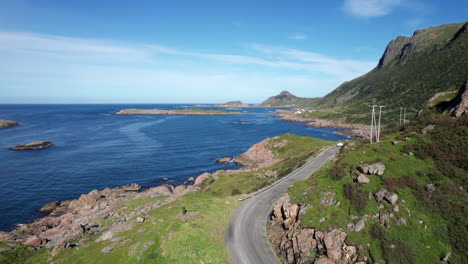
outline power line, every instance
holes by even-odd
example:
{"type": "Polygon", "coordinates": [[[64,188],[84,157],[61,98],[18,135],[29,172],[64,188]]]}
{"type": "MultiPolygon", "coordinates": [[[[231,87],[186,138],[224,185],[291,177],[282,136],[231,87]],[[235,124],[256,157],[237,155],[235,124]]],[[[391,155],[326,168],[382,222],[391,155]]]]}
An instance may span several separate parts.
{"type": "Polygon", "coordinates": [[[371,145],[374,137],[375,136],[375,142],[379,142],[380,140],[380,134],[381,122],[382,108],[386,106],[380,105],[371,105],[368,107],[372,107],[371,122],[371,126],[370,141],[371,145]],[[377,124],[375,108],[378,107],[379,107],[379,112],[378,122],[377,124]]]}

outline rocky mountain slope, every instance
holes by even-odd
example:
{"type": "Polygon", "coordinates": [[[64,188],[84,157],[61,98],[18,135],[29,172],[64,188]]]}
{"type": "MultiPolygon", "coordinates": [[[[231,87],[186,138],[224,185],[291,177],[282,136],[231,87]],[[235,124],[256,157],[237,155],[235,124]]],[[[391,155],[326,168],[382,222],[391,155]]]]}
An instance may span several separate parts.
{"type": "Polygon", "coordinates": [[[458,88],[468,77],[468,64],[466,60],[468,56],[468,22],[449,24],[414,31],[413,37],[400,36],[390,42],[376,67],[368,73],[355,79],[344,83],[326,96],[317,105],[322,108],[341,107],[348,113],[357,113],[368,112],[368,105],[373,103],[386,105],[388,110],[399,111],[400,105],[416,111],[436,93],[458,88]]]}
{"type": "Polygon", "coordinates": [[[320,102],[321,98],[312,98],[298,97],[294,95],[287,91],[284,91],[279,94],[275,96],[270,97],[259,105],[259,106],[264,107],[312,107],[316,105],[320,102]]]}
{"type": "Polygon", "coordinates": [[[284,263],[318,263],[322,264],[355,263],[387,263],[391,264],[416,263],[468,263],[466,205],[467,193],[466,188],[468,163],[465,151],[468,141],[468,116],[463,114],[458,117],[454,112],[442,114],[443,109],[434,108],[425,109],[418,119],[401,127],[385,130],[381,143],[369,145],[368,140],[351,142],[346,144],[336,159],[306,180],[295,183],[274,207],[269,228],[270,241],[284,263]]]}

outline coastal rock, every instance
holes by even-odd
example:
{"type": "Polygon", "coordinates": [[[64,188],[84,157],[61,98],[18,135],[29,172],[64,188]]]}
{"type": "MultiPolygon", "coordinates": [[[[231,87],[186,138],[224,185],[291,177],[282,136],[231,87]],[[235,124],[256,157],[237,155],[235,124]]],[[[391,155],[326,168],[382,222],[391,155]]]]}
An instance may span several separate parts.
{"type": "Polygon", "coordinates": [[[130,184],[128,185],[120,186],[113,189],[114,191],[127,192],[136,192],[140,191],[141,187],[139,184],[130,184]]]}
{"type": "Polygon", "coordinates": [[[276,165],[280,161],[273,152],[268,146],[272,140],[278,139],[278,136],[273,138],[269,138],[262,141],[254,145],[245,152],[234,159],[235,162],[244,166],[248,168],[264,168],[276,165]]]}
{"type": "Polygon", "coordinates": [[[185,191],[186,187],[184,185],[180,185],[176,187],[173,192],[173,195],[177,195],[176,196],[180,195],[185,191]]]}
{"type": "Polygon", "coordinates": [[[145,190],[142,194],[142,195],[152,197],[159,197],[168,196],[172,194],[173,189],[169,188],[173,186],[164,185],[160,185],[162,186],[155,187],[145,190]]]}
{"type": "Polygon", "coordinates": [[[34,246],[38,246],[44,243],[45,241],[40,238],[37,236],[30,236],[25,240],[24,244],[27,245],[34,246]]]}
{"type": "Polygon", "coordinates": [[[53,146],[53,143],[49,141],[34,141],[27,143],[18,145],[11,148],[9,149],[12,150],[34,150],[41,149],[53,146]]]}
{"type": "Polygon", "coordinates": [[[57,208],[60,204],[60,201],[54,201],[49,203],[48,203],[39,209],[39,212],[47,214],[51,212],[57,208]]]}
{"type": "Polygon", "coordinates": [[[233,162],[234,158],[232,157],[227,156],[227,157],[220,158],[215,161],[218,163],[228,163],[233,162]]]}
{"type": "Polygon", "coordinates": [[[0,129],[3,128],[9,128],[19,125],[18,123],[12,120],[10,120],[0,119],[0,129]]]}
{"type": "Polygon", "coordinates": [[[211,175],[210,173],[206,173],[206,172],[198,176],[195,180],[194,185],[197,186],[201,185],[208,180],[208,179],[211,175]]]}

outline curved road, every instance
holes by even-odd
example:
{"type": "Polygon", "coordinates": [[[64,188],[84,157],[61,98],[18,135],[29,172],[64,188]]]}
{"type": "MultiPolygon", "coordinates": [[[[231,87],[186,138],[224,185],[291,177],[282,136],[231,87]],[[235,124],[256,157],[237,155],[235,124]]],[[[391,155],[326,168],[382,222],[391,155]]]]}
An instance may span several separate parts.
{"type": "Polygon", "coordinates": [[[282,194],[287,191],[290,185],[299,180],[306,179],[330,158],[339,151],[340,147],[332,147],[322,152],[311,161],[305,165],[269,187],[258,192],[249,199],[244,202],[237,211],[227,231],[225,240],[231,255],[231,262],[235,264],[267,264],[280,263],[276,255],[270,247],[266,234],[266,226],[268,217],[271,212],[273,204],[277,201],[282,194]]]}

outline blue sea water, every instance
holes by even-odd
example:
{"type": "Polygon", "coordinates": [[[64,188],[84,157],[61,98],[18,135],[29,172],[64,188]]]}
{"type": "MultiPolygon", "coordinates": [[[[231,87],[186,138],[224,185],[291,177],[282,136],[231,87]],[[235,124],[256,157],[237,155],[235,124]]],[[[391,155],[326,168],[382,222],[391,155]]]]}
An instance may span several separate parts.
{"type": "Polygon", "coordinates": [[[120,116],[111,114],[121,109],[134,108],[183,109],[189,107],[182,105],[0,105],[0,119],[13,119],[21,125],[8,129],[0,129],[0,230],[7,231],[17,224],[26,222],[42,216],[36,211],[45,203],[56,200],[73,199],[94,189],[100,189],[134,183],[149,187],[162,184],[162,178],[169,178],[168,184],[178,184],[205,172],[213,172],[220,169],[232,169],[237,167],[232,164],[216,164],[215,159],[226,156],[235,156],[245,151],[252,145],[268,137],[289,133],[331,140],[340,140],[346,137],[336,133],[337,129],[305,127],[302,123],[285,122],[273,117],[272,109],[256,108],[244,109],[251,113],[243,115],[213,116],[120,116]],[[50,140],[56,145],[51,148],[33,151],[10,151],[9,147],[28,142],[34,140],[50,140]]]}

